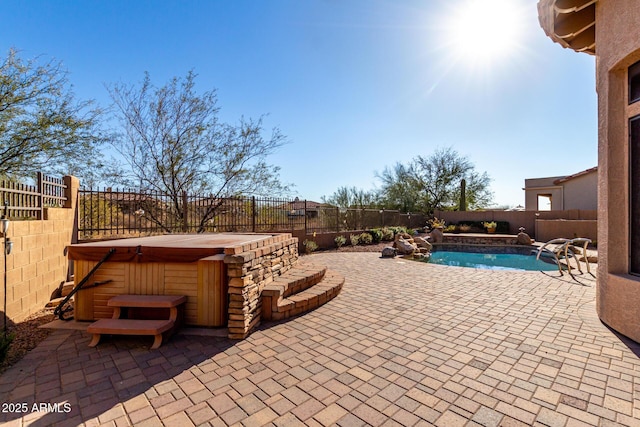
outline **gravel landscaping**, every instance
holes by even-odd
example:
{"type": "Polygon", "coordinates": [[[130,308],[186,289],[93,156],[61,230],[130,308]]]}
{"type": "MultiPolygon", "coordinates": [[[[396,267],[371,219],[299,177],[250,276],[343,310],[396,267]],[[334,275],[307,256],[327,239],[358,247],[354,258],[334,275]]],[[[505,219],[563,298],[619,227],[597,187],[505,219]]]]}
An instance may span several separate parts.
{"type": "Polygon", "coordinates": [[[40,328],[41,325],[48,323],[54,320],[53,309],[43,309],[33,314],[23,321],[8,327],[8,335],[13,334],[14,338],[8,350],[7,356],[4,361],[0,364],[0,373],[17,362],[30,350],[34,348],[50,334],[51,329],[44,328],[40,328]]]}

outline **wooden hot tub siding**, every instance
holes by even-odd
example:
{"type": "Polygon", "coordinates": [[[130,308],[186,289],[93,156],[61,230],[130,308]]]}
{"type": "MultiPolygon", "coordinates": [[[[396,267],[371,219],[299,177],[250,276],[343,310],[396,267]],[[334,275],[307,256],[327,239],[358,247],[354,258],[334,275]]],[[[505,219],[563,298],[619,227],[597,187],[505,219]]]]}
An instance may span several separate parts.
{"type": "MultiPolygon", "coordinates": [[[[105,262],[98,270],[87,284],[111,279],[110,283],[79,291],[76,295],[75,310],[76,319],[82,321],[92,321],[102,318],[112,318],[112,308],[107,307],[107,301],[114,296],[124,294],[151,295],[186,295],[185,320],[186,325],[214,327],[226,325],[228,316],[228,293],[226,270],[222,255],[216,255],[190,263],[154,263],[105,262]]],[[[95,261],[75,260],[76,283],[87,274],[96,263],[95,261]]]]}

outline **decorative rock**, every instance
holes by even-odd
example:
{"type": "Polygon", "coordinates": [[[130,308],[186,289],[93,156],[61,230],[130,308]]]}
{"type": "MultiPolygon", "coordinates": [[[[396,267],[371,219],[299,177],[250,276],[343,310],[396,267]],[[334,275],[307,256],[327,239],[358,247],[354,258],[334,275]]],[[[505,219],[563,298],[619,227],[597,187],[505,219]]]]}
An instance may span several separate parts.
{"type": "Polygon", "coordinates": [[[520,232],[517,236],[516,240],[516,244],[523,245],[531,245],[533,242],[529,235],[528,234],[524,232],[520,232]]]}
{"type": "Polygon", "coordinates": [[[395,248],[388,246],[382,249],[382,257],[385,258],[393,258],[397,255],[397,251],[395,248]]]}
{"type": "Polygon", "coordinates": [[[430,233],[431,241],[434,243],[442,243],[443,239],[443,231],[439,228],[434,228],[430,233]]]}
{"type": "Polygon", "coordinates": [[[414,244],[404,239],[400,238],[395,242],[396,244],[396,248],[398,253],[404,255],[408,255],[412,254],[417,250],[417,246],[414,244]]]}
{"type": "Polygon", "coordinates": [[[400,239],[408,240],[412,239],[412,236],[407,233],[398,233],[394,236],[394,240],[397,241],[400,239]]]}
{"type": "Polygon", "coordinates": [[[415,244],[417,244],[418,248],[425,248],[430,251],[432,249],[432,245],[425,239],[421,237],[416,237],[413,239],[415,244]]]}

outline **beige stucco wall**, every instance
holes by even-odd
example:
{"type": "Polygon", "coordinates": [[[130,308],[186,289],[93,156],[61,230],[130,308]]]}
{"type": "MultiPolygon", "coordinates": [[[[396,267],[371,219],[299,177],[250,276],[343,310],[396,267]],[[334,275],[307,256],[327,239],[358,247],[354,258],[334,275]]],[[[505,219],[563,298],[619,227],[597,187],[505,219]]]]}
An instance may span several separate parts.
{"type": "Polygon", "coordinates": [[[597,172],[594,172],[573,178],[561,184],[564,188],[564,205],[563,209],[568,210],[574,209],[583,210],[597,210],[597,191],[598,177],[597,172]]]}
{"type": "Polygon", "coordinates": [[[564,208],[563,199],[563,188],[553,183],[555,181],[564,177],[559,177],[550,177],[525,179],[525,210],[530,211],[534,211],[539,210],[538,203],[538,195],[551,195],[551,210],[561,210],[564,208]]]}
{"type": "Polygon", "coordinates": [[[566,219],[544,220],[538,219],[535,225],[535,239],[541,242],[547,242],[553,239],[562,238],[570,239],[579,237],[591,239],[592,241],[597,239],[597,220],[574,220],[566,219]]]}
{"type": "Polygon", "coordinates": [[[538,205],[538,195],[551,195],[551,210],[570,210],[574,209],[583,210],[597,210],[597,194],[598,176],[596,171],[573,178],[567,181],[556,184],[554,182],[565,177],[552,177],[529,179],[525,179],[525,210],[531,211],[541,209],[538,205]]]}
{"type": "MultiPolygon", "coordinates": [[[[50,299],[52,293],[61,283],[66,282],[69,264],[65,248],[70,244],[73,235],[76,211],[76,201],[78,182],[77,178],[65,177],[65,183],[68,189],[66,208],[46,208],[42,220],[11,221],[7,236],[13,243],[12,253],[7,256],[7,312],[8,324],[21,321],[31,314],[43,308],[50,299]]],[[[0,258],[0,277],[4,278],[4,260],[0,258]]],[[[4,282],[0,287],[0,302],[4,297],[4,282]]],[[[0,312],[5,308],[0,304],[0,312]]],[[[0,315],[0,325],[4,317],[0,315]]]]}
{"type": "Polygon", "coordinates": [[[628,106],[627,85],[627,68],[640,59],[640,2],[636,0],[599,0],[596,4],[596,81],[598,96],[599,135],[598,154],[598,182],[599,192],[598,209],[599,223],[598,227],[599,257],[596,305],[600,318],[610,326],[636,341],[640,342],[640,277],[628,276],[629,266],[629,220],[628,119],[640,113],[640,102],[628,106]]]}

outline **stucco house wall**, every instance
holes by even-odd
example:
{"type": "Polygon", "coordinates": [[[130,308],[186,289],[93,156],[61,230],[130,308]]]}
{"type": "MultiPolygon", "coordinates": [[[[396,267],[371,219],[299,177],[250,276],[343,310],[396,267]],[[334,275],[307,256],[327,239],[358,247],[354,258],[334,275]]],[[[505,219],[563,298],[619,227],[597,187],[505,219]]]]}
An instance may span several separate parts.
{"type": "Polygon", "coordinates": [[[562,187],[554,184],[554,181],[564,177],[547,177],[545,178],[537,178],[525,179],[525,210],[530,211],[540,210],[538,203],[538,195],[551,195],[551,210],[563,210],[563,191],[562,187]]]}
{"type": "Polygon", "coordinates": [[[561,7],[566,3],[559,0],[540,0],[538,4],[541,25],[550,38],[565,47],[596,54],[596,86],[598,101],[598,262],[596,301],[596,309],[601,320],[614,329],[640,343],[640,277],[631,275],[630,218],[640,214],[640,212],[630,212],[629,119],[640,115],[640,102],[629,104],[628,87],[628,67],[640,60],[640,0],[598,0],[594,2],[580,1],[582,8],[594,8],[593,27],[587,22],[581,22],[575,10],[561,7]],[[572,31],[562,30],[563,27],[571,27],[572,31]]]}
{"type": "Polygon", "coordinates": [[[571,179],[563,183],[564,191],[564,210],[570,210],[574,209],[583,210],[597,210],[597,187],[598,183],[597,172],[593,172],[588,174],[571,179]]]}
{"type": "Polygon", "coordinates": [[[596,44],[601,48],[597,50],[596,81],[598,96],[599,140],[598,152],[600,173],[599,180],[600,197],[598,210],[600,219],[598,283],[596,303],[598,314],[603,321],[630,338],[640,342],[640,277],[630,275],[629,218],[629,118],[640,114],[640,103],[628,104],[627,68],[640,59],[640,3],[636,0],[599,0],[596,6],[596,44]]]}
{"type": "Polygon", "coordinates": [[[541,210],[541,206],[538,206],[538,195],[551,195],[551,210],[570,210],[574,209],[583,210],[597,210],[597,203],[598,181],[596,167],[573,175],[539,178],[525,179],[525,210],[541,210]]]}

